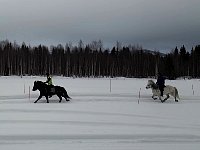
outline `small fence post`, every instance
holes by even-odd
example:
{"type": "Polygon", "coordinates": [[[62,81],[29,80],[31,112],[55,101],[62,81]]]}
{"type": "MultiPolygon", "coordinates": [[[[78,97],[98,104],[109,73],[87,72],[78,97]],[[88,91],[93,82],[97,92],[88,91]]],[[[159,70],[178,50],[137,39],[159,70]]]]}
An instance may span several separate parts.
{"type": "Polygon", "coordinates": [[[111,92],[111,76],[110,78],[110,94],[111,92]]]}
{"type": "Polygon", "coordinates": [[[192,88],[193,94],[194,96],[194,87],[192,83],[192,88]]]}
{"type": "Polygon", "coordinates": [[[24,84],[24,95],[25,93],[25,82],[24,84]]]}
{"type": "Polygon", "coordinates": [[[141,88],[140,87],[139,93],[138,104],[140,103],[140,99],[141,95],[140,97],[141,88]]]}
{"type": "Polygon", "coordinates": [[[30,85],[29,87],[29,101],[30,99],[30,85]]]}

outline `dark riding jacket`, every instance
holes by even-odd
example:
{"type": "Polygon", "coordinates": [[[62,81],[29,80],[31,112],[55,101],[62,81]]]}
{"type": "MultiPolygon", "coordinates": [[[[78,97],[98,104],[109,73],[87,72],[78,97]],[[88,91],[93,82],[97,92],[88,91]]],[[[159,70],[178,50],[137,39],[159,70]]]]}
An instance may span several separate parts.
{"type": "Polygon", "coordinates": [[[166,78],[162,76],[158,76],[158,78],[156,84],[159,86],[164,86],[165,84],[165,80],[166,78]]]}

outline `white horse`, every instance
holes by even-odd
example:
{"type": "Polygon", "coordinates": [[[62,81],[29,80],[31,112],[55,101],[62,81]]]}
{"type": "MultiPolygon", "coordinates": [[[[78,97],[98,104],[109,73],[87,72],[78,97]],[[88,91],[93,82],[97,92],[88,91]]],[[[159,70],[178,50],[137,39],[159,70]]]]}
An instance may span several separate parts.
{"type": "Polygon", "coordinates": [[[148,80],[148,82],[146,88],[147,89],[151,88],[152,90],[153,95],[152,97],[154,100],[158,98],[155,98],[155,96],[158,96],[162,103],[166,101],[170,96],[169,95],[173,96],[175,98],[175,102],[178,102],[177,98],[180,100],[177,88],[169,85],[166,85],[164,88],[163,95],[164,95],[168,96],[163,100],[161,98],[161,93],[159,89],[157,84],[154,84],[156,83],[152,80],[148,80]]]}

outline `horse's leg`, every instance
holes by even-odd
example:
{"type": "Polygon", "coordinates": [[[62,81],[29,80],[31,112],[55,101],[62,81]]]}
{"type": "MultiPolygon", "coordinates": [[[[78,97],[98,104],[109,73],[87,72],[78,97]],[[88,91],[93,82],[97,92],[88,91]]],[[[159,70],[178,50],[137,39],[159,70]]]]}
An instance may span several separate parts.
{"type": "Polygon", "coordinates": [[[161,102],[163,103],[164,102],[170,97],[168,93],[166,96],[168,96],[161,102]]]}
{"type": "Polygon", "coordinates": [[[165,98],[163,101],[160,94],[159,97],[158,95],[159,99],[162,103],[166,101],[165,98]]]}
{"type": "Polygon", "coordinates": [[[157,99],[154,94],[152,97],[155,101],[157,99]]]}
{"type": "Polygon", "coordinates": [[[59,94],[56,95],[58,96],[60,100],[59,101],[60,104],[62,100],[62,96],[59,94]]]}
{"type": "Polygon", "coordinates": [[[166,101],[169,97],[170,97],[168,93],[166,101]]]}
{"type": "Polygon", "coordinates": [[[61,103],[62,99],[61,95],[60,97],[59,95],[60,100],[59,103],[61,103]]]}
{"type": "Polygon", "coordinates": [[[64,99],[65,97],[66,101],[70,101],[65,95],[64,99]]]}
{"type": "Polygon", "coordinates": [[[36,101],[33,103],[38,103],[36,102],[42,98],[42,95],[40,95],[36,101]]]}
{"type": "Polygon", "coordinates": [[[48,97],[48,93],[45,97],[46,97],[47,103],[49,103],[48,97]]]}
{"type": "Polygon", "coordinates": [[[178,101],[175,96],[175,102],[179,102],[178,101]]]}
{"type": "Polygon", "coordinates": [[[175,102],[178,102],[177,98],[176,100],[178,92],[176,88],[174,88],[174,94],[175,102]]]}
{"type": "Polygon", "coordinates": [[[159,89],[157,90],[156,91],[157,94],[156,94],[161,102],[162,102],[161,95],[161,93],[159,89]]]}
{"type": "Polygon", "coordinates": [[[176,98],[176,92],[174,98],[175,98],[175,102],[179,102],[178,101],[176,98]]]}
{"type": "Polygon", "coordinates": [[[165,95],[167,96],[164,100],[166,101],[170,96],[168,95],[170,94],[165,95]]]}

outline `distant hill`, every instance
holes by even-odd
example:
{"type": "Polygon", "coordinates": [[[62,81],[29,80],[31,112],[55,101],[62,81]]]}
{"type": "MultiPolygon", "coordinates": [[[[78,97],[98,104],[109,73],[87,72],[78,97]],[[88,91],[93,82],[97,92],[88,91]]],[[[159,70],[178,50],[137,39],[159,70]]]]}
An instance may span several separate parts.
{"type": "Polygon", "coordinates": [[[167,55],[158,51],[149,50],[145,49],[143,49],[144,52],[154,54],[154,55],[159,54],[161,56],[165,56],[167,55]]]}

